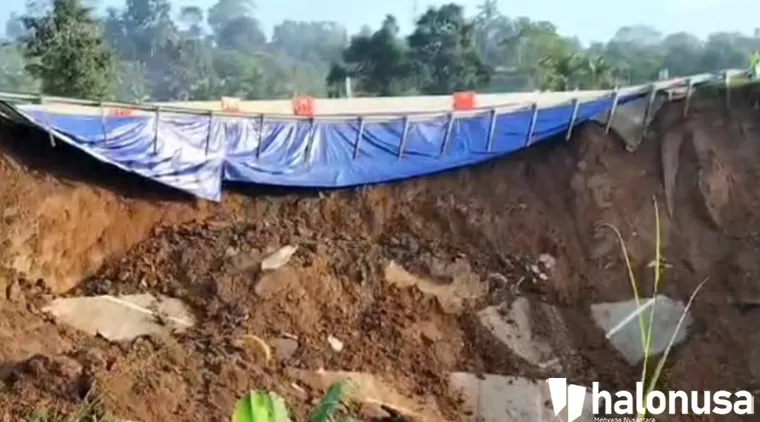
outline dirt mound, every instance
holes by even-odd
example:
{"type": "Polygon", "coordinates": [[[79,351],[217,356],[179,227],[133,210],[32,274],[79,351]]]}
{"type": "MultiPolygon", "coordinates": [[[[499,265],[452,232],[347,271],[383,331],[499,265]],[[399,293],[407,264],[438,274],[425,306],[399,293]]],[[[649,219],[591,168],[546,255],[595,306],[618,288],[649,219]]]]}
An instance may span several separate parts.
{"type": "Polygon", "coordinates": [[[4,181],[0,187],[0,260],[0,286],[5,286],[15,276],[44,280],[51,289],[58,292],[70,289],[85,276],[92,274],[109,258],[121,255],[149,234],[156,225],[171,224],[203,216],[206,205],[184,196],[98,162],[60,142],[54,147],[50,146],[47,136],[28,128],[1,126],[3,152],[0,156],[0,177],[4,181]]]}
{"type": "Polygon", "coordinates": [[[11,350],[0,341],[4,390],[0,390],[0,409],[16,419],[43,405],[64,411],[77,407],[88,391],[98,396],[103,411],[136,421],[226,421],[235,399],[250,387],[277,389],[303,417],[311,400],[320,394],[296,373],[321,369],[370,372],[390,381],[402,396],[415,397],[424,409],[452,421],[465,420],[463,405],[446,385],[449,371],[535,376],[565,376],[578,383],[601,382],[607,389],[629,389],[639,373],[611,349],[591,319],[588,304],[631,297],[616,237],[602,223],[614,224],[622,233],[644,291],[651,288],[649,273],[656,239],[652,198],[657,197],[662,213],[664,257],[667,265],[663,293],[684,300],[704,277],[712,277],[695,304],[696,330],[673,356],[662,389],[705,390],[760,389],[760,338],[753,329],[760,321],[760,309],[740,304],[759,297],[760,261],[753,259],[760,237],[758,152],[760,135],[755,109],[736,107],[729,116],[711,99],[696,99],[688,121],[683,122],[681,104],[672,104],[660,113],[652,133],[635,154],[625,152],[620,142],[592,124],[578,130],[572,142],[542,143],[522,153],[473,168],[397,184],[312,195],[292,194],[267,195],[250,190],[227,193],[221,205],[199,205],[179,197],[158,204],[144,183],[118,173],[119,186],[91,186],[67,177],[27,172],[42,160],[49,168],[54,159],[7,159],[0,168],[14,182],[4,185],[3,261],[16,271],[28,272],[25,282],[10,272],[9,300],[1,302],[0,338],[16,339],[11,350]],[[198,318],[198,325],[183,335],[142,338],[128,344],[112,344],[101,338],[90,338],[49,321],[36,306],[83,278],[87,279],[68,294],[160,293],[187,301],[198,318]],[[558,306],[570,329],[569,348],[560,352],[564,370],[559,375],[531,365],[500,344],[476,322],[474,312],[486,305],[509,301],[515,294],[558,306]],[[259,259],[283,245],[299,246],[286,268],[264,274],[256,269],[259,259]],[[395,282],[389,272],[400,272],[416,286],[395,282]],[[337,352],[327,338],[337,338],[344,347],[337,352]],[[261,342],[273,348],[270,360],[261,342]]]}

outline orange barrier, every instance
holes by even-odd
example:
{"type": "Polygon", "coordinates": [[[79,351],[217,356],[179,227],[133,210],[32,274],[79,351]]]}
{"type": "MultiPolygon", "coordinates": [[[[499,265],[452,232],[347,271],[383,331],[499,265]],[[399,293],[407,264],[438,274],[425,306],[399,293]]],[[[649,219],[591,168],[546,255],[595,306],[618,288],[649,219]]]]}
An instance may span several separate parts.
{"type": "Polygon", "coordinates": [[[292,101],[294,114],[298,116],[308,116],[310,117],[314,115],[314,101],[313,97],[294,97],[292,101]]]}
{"type": "Polygon", "coordinates": [[[453,109],[458,111],[461,110],[473,110],[476,106],[476,93],[472,91],[465,92],[458,92],[453,94],[453,109]]]}
{"type": "Polygon", "coordinates": [[[240,112],[240,99],[235,97],[221,97],[221,108],[223,112],[240,112]]]}
{"type": "Polygon", "coordinates": [[[135,110],[134,109],[122,108],[109,108],[107,114],[110,116],[115,116],[122,117],[131,116],[135,114],[135,110]]]}

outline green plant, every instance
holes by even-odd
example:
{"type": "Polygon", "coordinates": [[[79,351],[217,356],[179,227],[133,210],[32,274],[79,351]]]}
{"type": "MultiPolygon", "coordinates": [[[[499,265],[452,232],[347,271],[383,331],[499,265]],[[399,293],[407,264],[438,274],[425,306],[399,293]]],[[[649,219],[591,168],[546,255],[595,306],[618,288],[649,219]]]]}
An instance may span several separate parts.
{"type": "MultiPolygon", "coordinates": [[[[236,404],[231,422],[292,422],[286,405],[283,398],[273,392],[265,392],[252,390],[240,399],[236,404]]],[[[310,417],[309,422],[333,422],[335,412],[339,407],[346,391],[346,383],[334,383],[330,387],[310,417]]],[[[356,418],[346,417],[340,422],[359,422],[356,418]]]]}
{"type": "MultiPolygon", "coordinates": [[[[651,306],[648,323],[646,324],[644,312],[638,315],[639,326],[644,356],[641,377],[641,382],[645,387],[645,397],[655,390],[677,335],[698,293],[708,280],[706,277],[693,291],[670,339],[652,374],[648,377],[649,362],[651,355],[651,342],[655,310],[656,306],[651,306]]],[[[657,297],[662,276],[663,259],[662,254],[662,235],[657,202],[654,198],[656,242],[655,248],[654,275],[652,294],[652,298],[657,297]]],[[[604,223],[604,225],[611,228],[615,233],[619,240],[637,308],[642,308],[641,298],[627,248],[620,232],[614,225],[604,223]]],[[[646,417],[646,412],[637,415],[638,421],[646,417]]]]}

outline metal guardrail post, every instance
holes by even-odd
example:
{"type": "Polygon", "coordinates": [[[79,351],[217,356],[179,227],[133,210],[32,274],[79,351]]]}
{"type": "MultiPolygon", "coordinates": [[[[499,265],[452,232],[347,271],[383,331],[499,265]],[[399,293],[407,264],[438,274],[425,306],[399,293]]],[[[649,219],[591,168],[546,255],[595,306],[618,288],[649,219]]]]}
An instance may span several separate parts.
{"type": "Polygon", "coordinates": [[[644,138],[649,126],[648,122],[657,93],[657,89],[655,84],[651,84],[650,88],[650,92],[648,98],[647,106],[642,120],[642,130],[639,139],[639,145],[643,140],[644,138]]]}
{"type": "Polygon", "coordinates": [[[204,152],[206,157],[207,156],[209,151],[210,143],[212,137],[213,125],[214,112],[209,110],[208,125],[207,135],[206,139],[204,152]]]}
{"type": "Polygon", "coordinates": [[[312,116],[309,120],[309,125],[307,135],[307,144],[305,150],[306,157],[307,163],[311,164],[311,152],[313,145],[314,139],[316,135],[316,127],[315,120],[312,116]]]}
{"type": "Polygon", "coordinates": [[[538,110],[538,104],[534,102],[531,106],[532,115],[528,131],[525,142],[525,147],[530,146],[532,142],[533,136],[537,122],[538,110]]]}
{"type": "Polygon", "coordinates": [[[725,102],[726,110],[729,111],[730,109],[731,98],[730,89],[730,75],[728,71],[726,71],[724,76],[725,80],[725,102]]]}
{"type": "Polygon", "coordinates": [[[490,119],[488,135],[487,142],[487,153],[492,151],[494,132],[495,132],[496,118],[497,118],[496,110],[495,108],[490,111],[490,119]]]}
{"type": "Polygon", "coordinates": [[[157,106],[155,109],[155,122],[154,131],[153,150],[154,154],[158,154],[158,140],[159,134],[160,114],[161,108],[157,106]]]}
{"type": "Polygon", "coordinates": [[[259,117],[258,121],[259,125],[258,140],[256,148],[256,158],[259,159],[261,154],[262,144],[264,139],[265,119],[265,115],[261,114],[259,117]]]}
{"type": "Polygon", "coordinates": [[[410,122],[409,121],[409,116],[405,116],[403,122],[403,127],[401,137],[400,139],[399,150],[397,158],[399,158],[399,159],[403,157],[403,153],[407,138],[408,131],[410,122]]]}
{"type": "MultiPolygon", "coordinates": [[[[55,137],[53,133],[53,128],[50,122],[50,117],[48,112],[43,111],[45,128],[48,133],[49,137],[49,141],[52,147],[56,147],[55,137]]],[[[39,98],[39,103],[42,107],[45,104],[46,100],[44,96],[40,95],[39,98]]]]}
{"type": "Polygon", "coordinates": [[[619,100],[619,87],[615,86],[612,94],[613,98],[613,101],[608,115],[607,120],[605,127],[605,133],[608,134],[611,128],[617,108],[619,100]]]}
{"type": "Polygon", "coordinates": [[[685,120],[688,116],[689,111],[690,107],[691,99],[693,92],[694,86],[692,81],[690,77],[686,82],[688,84],[686,96],[684,102],[683,117],[685,120]]]}
{"type": "Polygon", "coordinates": [[[441,150],[441,157],[448,153],[448,147],[450,140],[453,127],[455,120],[454,113],[452,112],[448,114],[448,120],[441,150]]]}
{"type": "Polygon", "coordinates": [[[103,136],[103,141],[106,146],[108,145],[108,137],[107,122],[107,118],[106,109],[102,102],[101,101],[100,106],[101,116],[101,120],[103,136]]]}
{"type": "Polygon", "coordinates": [[[573,107],[571,117],[569,121],[568,130],[565,139],[566,141],[570,141],[575,123],[577,118],[577,115],[579,110],[580,102],[578,98],[573,98],[572,101],[573,107]]]}
{"type": "Polygon", "coordinates": [[[357,159],[358,153],[360,149],[360,143],[363,137],[364,129],[364,119],[361,115],[358,118],[358,128],[355,143],[353,155],[353,159],[357,159]]]}

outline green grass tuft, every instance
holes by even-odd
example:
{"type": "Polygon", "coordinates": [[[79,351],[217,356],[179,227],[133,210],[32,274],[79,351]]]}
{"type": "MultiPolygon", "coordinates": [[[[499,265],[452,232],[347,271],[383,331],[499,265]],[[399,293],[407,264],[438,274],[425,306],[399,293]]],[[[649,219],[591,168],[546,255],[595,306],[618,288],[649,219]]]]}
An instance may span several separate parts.
{"type": "MultiPolygon", "coordinates": [[[[651,354],[651,342],[656,303],[650,308],[648,325],[643,311],[638,317],[644,357],[640,380],[645,387],[645,399],[657,386],[677,335],[698,293],[708,280],[706,277],[694,290],[664,351],[651,375],[649,375],[649,366],[651,354]]],[[[654,269],[652,292],[652,298],[656,297],[659,291],[662,275],[663,260],[662,255],[662,235],[658,205],[655,197],[653,201],[655,212],[655,223],[656,237],[654,269]]],[[[630,260],[629,254],[621,233],[614,225],[604,223],[604,226],[610,227],[615,233],[619,241],[627,270],[629,279],[637,307],[642,307],[637,281],[630,260]]],[[[639,419],[644,419],[648,414],[645,412],[636,416],[639,419]]]]}

